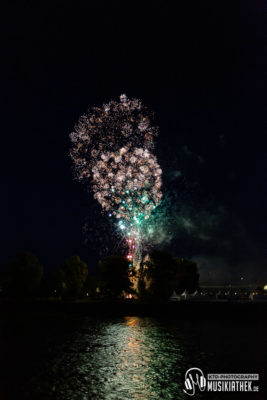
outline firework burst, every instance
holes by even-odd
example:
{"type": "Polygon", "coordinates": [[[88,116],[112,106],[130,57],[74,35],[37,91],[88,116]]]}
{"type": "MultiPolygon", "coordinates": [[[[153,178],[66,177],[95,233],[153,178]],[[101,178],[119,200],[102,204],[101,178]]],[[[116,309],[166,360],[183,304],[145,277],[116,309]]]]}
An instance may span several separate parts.
{"type": "Polygon", "coordinates": [[[162,171],[155,156],[152,152],[154,145],[154,139],[158,132],[158,128],[151,125],[149,112],[138,99],[129,99],[124,95],[120,95],[120,102],[112,101],[100,107],[94,107],[79,119],[74,132],[69,135],[73,144],[70,154],[74,162],[76,178],[81,181],[88,181],[96,199],[110,218],[114,218],[114,223],[127,243],[129,266],[137,266],[142,256],[142,245],[145,240],[144,234],[151,215],[159,204],[162,197],[161,188],[162,184],[161,177],[162,171]]]}

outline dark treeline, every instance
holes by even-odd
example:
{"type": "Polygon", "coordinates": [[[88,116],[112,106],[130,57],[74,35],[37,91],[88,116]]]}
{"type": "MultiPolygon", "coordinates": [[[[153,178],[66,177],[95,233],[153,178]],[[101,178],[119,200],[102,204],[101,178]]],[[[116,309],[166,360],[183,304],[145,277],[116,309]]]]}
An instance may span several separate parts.
{"type": "Polygon", "coordinates": [[[129,263],[124,257],[111,255],[98,262],[98,275],[93,275],[89,273],[87,264],[77,256],[71,256],[65,259],[52,274],[44,274],[44,269],[37,256],[30,252],[24,252],[19,254],[1,271],[0,280],[1,296],[9,298],[31,298],[72,299],[86,298],[90,299],[119,298],[127,298],[132,297],[142,299],[163,300],[168,298],[174,290],[179,294],[186,290],[190,293],[198,288],[199,277],[196,263],[182,258],[176,258],[168,253],[160,251],[153,251],[147,255],[136,269],[129,270],[129,263]]]}

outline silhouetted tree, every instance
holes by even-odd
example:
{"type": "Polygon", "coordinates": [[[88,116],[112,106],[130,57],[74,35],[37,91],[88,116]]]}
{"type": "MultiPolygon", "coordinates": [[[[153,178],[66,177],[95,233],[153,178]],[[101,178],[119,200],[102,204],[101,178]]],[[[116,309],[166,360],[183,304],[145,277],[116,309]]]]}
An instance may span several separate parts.
{"type": "Polygon", "coordinates": [[[45,296],[61,296],[67,292],[67,286],[66,286],[64,273],[60,268],[54,272],[49,274],[42,279],[41,286],[41,294],[45,296]]]}
{"type": "Polygon", "coordinates": [[[87,277],[88,271],[87,264],[82,261],[79,256],[70,256],[63,261],[58,271],[54,276],[55,286],[58,290],[58,294],[62,294],[67,296],[74,297],[78,296],[80,294],[87,277]]]}
{"type": "Polygon", "coordinates": [[[159,300],[168,297],[175,286],[174,278],[174,274],[176,265],[175,261],[169,253],[161,251],[152,251],[146,261],[144,262],[143,271],[144,278],[147,282],[147,291],[149,295],[159,300]]]}
{"type": "Polygon", "coordinates": [[[197,265],[195,262],[188,260],[184,258],[175,258],[175,260],[174,258],[176,265],[175,271],[176,291],[178,292],[182,292],[186,290],[190,293],[194,292],[198,288],[199,284],[199,275],[197,271],[197,265]]]}
{"type": "Polygon", "coordinates": [[[105,289],[106,293],[113,297],[117,297],[121,295],[123,291],[127,292],[131,291],[131,287],[132,285],[129,278],[129,270],[128,261],[124,257],[116,256],[109,256],[99,262],[100,276],[101,280],[105,283],[105,289]]]}
{"type": "Polygon", "coordinates": [[[88,293],[90,297],[96,294],[96,290],[100,285],[100,283],[97,277],[96,276],[88,275],[83,288],[84,292],[88,293]]]}
{"type": "Polygon", "coordinates": [[[198,288],[198,282],[199,276],[197,272],[197,264],[182,258],[174,258],[168,253],[161,251],[152,251],[144,262],[141,278],[146,282],[146,291],[150,296],[160,300],[166,299],[171,294],[173,290],[180,292],[184,291],[185,289],[189,292],[192,292],[198,288]]]}
{"type": "Polygon", "coordinates": [[[38,259],[37,256],[30,252],[24,252],[18,254],[13,261],[10,262],[5,271],[4,285],[4,291],[8,294],[16,296],[26,296],[34,294],[38,291],[43,274],[43,268],[38,259]]]}
{"type": "Polygon", "coordinates": [[[143,298],[145,298],[147,294],[146,287],[146,283],[144,278],[145,277],[140,274],[140,277],[138,278],[137,291],[138,297],[142,299],[143,298]]]}

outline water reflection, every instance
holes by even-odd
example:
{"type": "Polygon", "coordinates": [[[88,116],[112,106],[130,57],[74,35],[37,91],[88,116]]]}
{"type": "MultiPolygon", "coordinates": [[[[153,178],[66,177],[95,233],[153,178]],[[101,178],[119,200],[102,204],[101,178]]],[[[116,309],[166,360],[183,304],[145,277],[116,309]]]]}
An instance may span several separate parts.
{"type": "Polygon", "coordinates": [[[181,352],[177,343],[169,335],[164,335],[161,329],[151,319],[147,319],[135,317],[125,317],[124,321],[113,323],[108,323],[102,327],[100,336],[102,341],[102,345],[94,349],[92,356],[84,367],[89,372],[91,380],[89,391],[94,395],[96,399],[137,399],[139,400],[171,398],[176,391],[176,398],[181,398],[181,391],[177,382],[177,376],[174,376],[177,367],[177,363],[181,357],[181,352]],[[100,388],[98,385],[100,379],[102,383],[100,388]],[[98,393],[95,391],[96,386],[98,393]]]}
{"type": "MultiPolygon", "coordinates": [[[[46,400],[56,395],[56,399],[80,399],[89,399],[104,400],[108,399],[125,400],[140,400],[185,399],[181,387],[182,377],[184,373],[183,352],[181,340],[177,340],[177,336],[150,318],[129,317],[104,321],[86,320],[83,326],[60,352],[53,362],[51,374],[44,379],[47,383],[46,389],[39,384],[40,393],[46,393],[46,400]]],[[[31,387],[38,386],[31,383],[31,387]]]]}

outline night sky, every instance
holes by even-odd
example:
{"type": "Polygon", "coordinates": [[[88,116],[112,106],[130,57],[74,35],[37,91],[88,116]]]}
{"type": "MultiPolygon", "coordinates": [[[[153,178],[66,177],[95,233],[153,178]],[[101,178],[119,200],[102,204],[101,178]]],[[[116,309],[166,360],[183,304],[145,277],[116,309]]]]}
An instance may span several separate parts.
{"type": "Polygon", "coordinates": [[[99,255],[99,244],[95,239],[99,224],[104,221],[95,202],[84,186],[73,180],[72,164],[68,154],[70,146],[69,135],[79,117],[88,107],[119,98],[122,93],[139,98],[155,113],[155,119],[160,128],[155,151],[163,170],[164,191],[172,198],[172,239],[162,247],[175,255],[189,257],[199,262],[202,282],[239,282],[242,276],[247,283],[267,283],[266,268],[266,143],[263,136],[262,88],[263,84],[263,14],[261,1],[196,1],[176,2],[179,8],[173,9],[170,1],[155,1],[145,8],[143,2],[77,2],[64,0],[51,3],[40,1],[18,2],[2,1],[0,6],[1,56],[1,259],[2,268],[18,251],[29,250],[37,254],[47,271],[53,271],[66,256],[79,254],[94,271],[99,255]]]}

